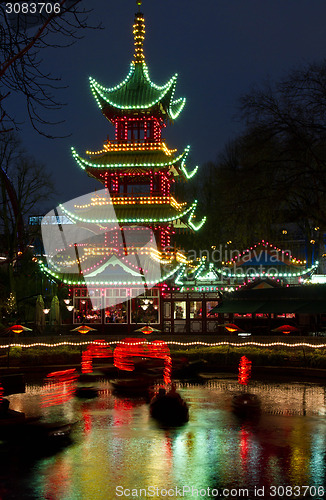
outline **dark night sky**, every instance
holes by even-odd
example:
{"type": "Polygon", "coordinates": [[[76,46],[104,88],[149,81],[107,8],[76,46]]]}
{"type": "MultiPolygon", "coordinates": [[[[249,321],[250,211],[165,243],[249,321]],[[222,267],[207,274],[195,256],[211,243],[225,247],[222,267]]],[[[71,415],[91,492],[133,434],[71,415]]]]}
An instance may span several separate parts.
{"type": "MultiPolygon", "coordinates": [[[[277,79],[285,75],[290,69],[324,59],[326,50],[326,0],[200,0],[143,0],[142,10],[145,14],[146,28],[145,53],[152,80],[161,85],[176,72],[180,74],[175,97],[187,97],[186,106],[174,125],[165,130],[167,146],[181,148],[191,144],[191,160],[188,167],[214,160],[225,144],[241,130],[241,126],[235,119],[238,97],[267,78],[277,79]]],[[[73,145],[82,156],[86,149],[99,150],[108,134],[113,139],[113,127],[102,115],[88,87],[88,76],[92,76],[104,86],[111,87],[123,80],[128,72],[133,52],[132,25],[136,8],[136,0],[92,0],[92,22],[103,22],[104,30],[87,32],[84,39],[71,48],[49,51],[44,62],[53,74],[60,75],[69,88],[60,92],[59,97],[68,104],[56,116],[66,122],[53,130],[57,135],[72,134],[69,138],[52,140],[39,137],[28,124],[22,127],[22,134],[26,148],[53,173],[58,191],[54,204],[84,194],[101,185],[88,178],[72,159],[69,147],[73,145]]],[[[15,97],[10,104],[17,110],[22,101],[15,97]]],[[[22,107],[19,116],[26,119],[25,111],[22,107]]]]}

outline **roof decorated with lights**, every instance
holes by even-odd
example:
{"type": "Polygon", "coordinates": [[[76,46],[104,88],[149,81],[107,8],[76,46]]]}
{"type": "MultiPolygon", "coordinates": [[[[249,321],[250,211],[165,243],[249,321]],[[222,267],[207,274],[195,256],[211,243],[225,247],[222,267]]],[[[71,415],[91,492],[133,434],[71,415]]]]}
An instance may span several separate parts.
{"type": "MultiPolygon", "coordinates": [[[[144,276],[140,273],[135,272],[127,261],[124,264],[120,256],[118,268],[116,262],[110,263],[110,257],[101,258],[100,264],[90,265],[86,272],[80,273],[73,273],[56,271],[53,265],[49,269],[41,260],[39,263],[41,270],[52,280],[61,282],[68,285],[88,286],[92,285],[99,286],[122,286],[131,287],[144,285],[144,276]]],[[[184,266],[183,262],[179,262],[175,259],[170,262],[170,269],[163,272],[160,278],[154,281],[146,280],[147,286],[153,286],[173,278],[184,266]]]]}
{"type": "Polygon", "coordinates": [[[191,146],[187,146],[181,154],[176,156],[172,153],[168,154],[164,148],[155,150],[154,146],[148,148],[147,150],[138,148],[129,148],[121,146],[120,151],[116,148],[111,151],[102,150],[96,153],[89,154],[90,159],[85,159],[80,156],[73,147],[71,148],[73,157],[79,166],[91,176],[96,176],[96,171],[117,170],[121,171],[125,169],[129,170],[134,169],[147,169],[151,168],[157,170],[173,170],[173,175],[180,175],[187,179],[193,178],[198,169],[197,165],[193,170],[188,171],[185,164],[187,156],[191,146]]]}
{"type": "Polygon", "coordinates": [[[172,120],[176,119],[182,110],[185,104],[185,98],[174,99],[178,74],[173,75],[163,86],[157,85],[151,81],[143,50],[143,44],[145,36],[145,23],[143,14],[139,12],[135,16],[135,22],[133,27],[135,52],[128,75],[122,82],[111,88],[107,88],[98,83],[94,78],[90,77],[90,88],[99,106],[107,118],[111,120],[118,116],[127,112],[133,113],[147,113],[155,110],[162,118],[172,120]]]}
{"type": "MultiPolygon", "coordinates": [[[[224,267],[223,274],[228,277],[235,276],[245,276],[249,268],[252,270],[251,275],[265,275],[268,277],[273,275],[284,276],[300,276],[308,272],[306,268],[306,261],[293,256],[290,250],[284,250],[277,246],[265,240],[261,241],[245,249],[241,252],[235,252],[235,255],[229,260],[222,263],[224,267]],[[242,268],[244,273],[239,272],[242,268]]],[[[313,270],[316,266],[312,266],[313,270]]]]}
{"type": "Polygon", "coordinates": [[[197,199],[190,206],[186,207],[184,205],[174,203],[164,204],[158,202],[158,200],[153,200],[152,202],[144,197],[143,201],[137,204],[129,203],[127,198],[124,203],[115,203],[113,198],[114,212],[111,218],[105,218],[99,219],[96,207],[88,207],[87,211],[81,207],[76,206],[76,211],[69,210],[63,205],[59,206],[65,216],[70,220],[74,222],[89,224],[113,224],[117,223],[121,224],[162,223],[167,223],[184,219],[191,228],[196,231],[203,225],[206,219],[205,217],[199,222],[194,221],[194,215],[197,205],[197,199]],[[95,217],[92,213],[95,208],[95,217]]]}

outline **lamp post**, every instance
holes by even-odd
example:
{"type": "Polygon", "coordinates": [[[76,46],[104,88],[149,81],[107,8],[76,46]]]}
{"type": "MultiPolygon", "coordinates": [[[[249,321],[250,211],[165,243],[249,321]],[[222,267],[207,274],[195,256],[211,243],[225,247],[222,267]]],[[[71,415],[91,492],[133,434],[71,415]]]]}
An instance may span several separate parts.
{"type": "Polygon", "coordinates": [[[45,307],[44,309],[43,307],[43,312],[45,316],[44,325],[44,326],[46,330],[47,321],[47,317],[50,311],[50,308],[45,307]]]}

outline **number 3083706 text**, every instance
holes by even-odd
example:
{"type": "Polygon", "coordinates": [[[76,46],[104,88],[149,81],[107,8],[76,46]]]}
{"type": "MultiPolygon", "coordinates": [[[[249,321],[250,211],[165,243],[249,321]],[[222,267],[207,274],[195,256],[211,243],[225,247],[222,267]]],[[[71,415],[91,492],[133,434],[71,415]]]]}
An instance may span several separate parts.
{"type": "Polygon", "coordinates": [[[32,3],[26,2],[19,3],[17,2],[8,2],[4,5],[6,5],[6,13],[9,14],[35,14],[35,13],[39,14],[43,13],[44,14],[59,14],[61,10],[61,7],[60,3],[44,2],[30,2],[32,3]]]}

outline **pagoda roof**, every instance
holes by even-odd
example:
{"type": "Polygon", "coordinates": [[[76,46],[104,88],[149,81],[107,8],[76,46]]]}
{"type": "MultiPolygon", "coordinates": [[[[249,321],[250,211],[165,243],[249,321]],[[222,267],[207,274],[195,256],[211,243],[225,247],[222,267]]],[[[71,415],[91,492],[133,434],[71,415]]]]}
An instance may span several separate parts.
{"type": "Polygon", "coordinates": [[[143,169],[147,170],[148,168],[155,169],[170,169],[173,167],[173,174],[184,176],[189,179],[197,172],[198,167],[196,167],[190,172],[187,171],[185,164],[191,146],[187,146],[182,153],[176,156],[165,149],[151,150],[146,151],[142,150],[134,150],[108,151],[102,152],[93,156],[92,159],[86,159],[80,156],[74,148],[71,148],[72,154],[78,165],[90,175],[96,177],[96,172],[102,170],[143,169]]]}
{"type": "MultiPolygon", "coordinates": [[[[107,258],[107,262],[103,264],[97,273],[91,272],[89,276],[75,273],[66,273],[58,272],[48,267],[42,262],[39,263],[41,270],[52,279],[54,279],[66,284],[71,285],[89,286],[93,285],[98,286],[126,286],[130,287],[135,286],[140,287],[144,287],[144,276],[134,273],[134,270],[130,269],[122,262],[118,263],[118,259],[107,258]]],[[[171,278],[184,267],[184,263],[175,263],[167,272],[163,273],[154,281],[146,280],[146,286],[154,286],[171,278]]]]}
{"type": "Polygon", "coordinates": [[[145,62],[139,63],[132,62],[130,66],[130,70],[126,78],[119,84],[111,88],[106,88],[97,82],[94,78],[90,77],[90,88],[98,104],[102,111],[110,120],[129,111],[133,113],[137,112],[145,113],[154,112],[162,117],[172,120],[176,119],[185,105],[185,98],[180,98],[174,101],[174,96],[178,75],[173,75],[164,85],[160,86],[153,83],[150,78],[148,68],[145,62]]]}
{"type": "Polygon", "coordinates": [[[193,222],[194,213],[197,206],[197,199],[191,205],[180,210],[173,205],[167,204],[154,203],[150,205],[142,204],[114,204],[110,204],[108,208],[108,213],[111,217],[106,219],[104,209],[102,213],[102,218],[98,217],[98,207],[90,207],[87,211],[81,210],[77,208],[72,211],[67,209],[64,205],[60,205],[60,209],[72,222],[88,224],[132,224],[155,223],[163,223],[172,222],[185,218],[188,225],[197,231],[197,227],[193,222]],[[111,210],[114,206],[114,211],[111,210]]]}
{"type": "Polygon", "coordinates": [[[160,86],[151,81],[143,49],[143,45],[145,37],[145,19],[141,12],[135,13],[135,19],[133,27],[134,41],[134,57],[130,65],[129,73],[123,81],[111,88],[107,88],[98,83],[94,78],[90,77],[90,88],[97,102],[103,113],[109,120],[114,121],[116,117],[127,114],[146,114],[153,113],[163,119],[168,119],[172,121],[177,118],[185,104],[185,98],[174,99],[175,90],[178,76],[177,74],[173,75],[164,85],[160,86]]]}
{"type": "Polygon", "coordinates": [[[144,151],[139,151],[139,152],[130,150],[117,152],[115,151],[106,152],[92,159],[85,159],[78,155],[75,149],[71,148],[73,156],[81,168],[85,169],[89,168],[110,169],[118,169],[126,167],[133,167],[137,168],[142,167],[155,167],[159,168],[171,166],[183,160],[189,154],[189,146],[184,149],[184,151],[176,157],[173,155],[168,155],[164,150],[144,151]]]}

